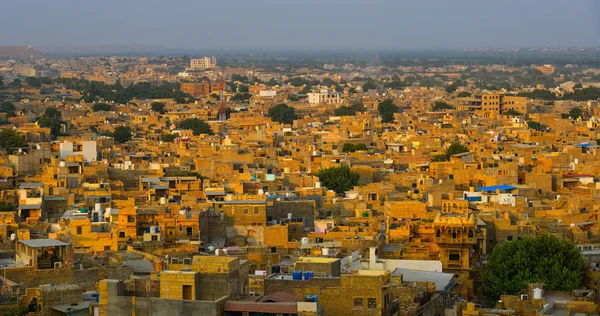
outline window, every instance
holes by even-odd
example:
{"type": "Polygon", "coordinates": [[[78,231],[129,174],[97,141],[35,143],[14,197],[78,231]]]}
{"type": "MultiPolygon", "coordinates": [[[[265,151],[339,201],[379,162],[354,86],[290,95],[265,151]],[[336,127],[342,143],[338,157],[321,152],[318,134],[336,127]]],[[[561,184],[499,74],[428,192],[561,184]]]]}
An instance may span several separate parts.
{"type": "Polygon", "coordinates": [[[179,227],[179,231],[182,232],[183,231],[183,227],[180,223],[179,227]]]}
{"type": "Polygon", "coordinates": [[[104,246],[104,251],[110,251],[110,249],[111,251],[110,246],[104,246]]]}
{"type": "Polygon", "coordinates": [[[473,238],[474,236],[474,234],[472,230],[469,230],[468,233],[468,238],[473,238]]]}
{"type": "Polygon", "coordinates": [[[259,208],[258,207],[254,207],[254,213],[255,215],[259,214],[259,208]]]}
{"type": "Polygon", "coordinates": [[[513,236],[512,235],[508,235],[507,238],[508,241],[512,241],[513,240],[513,236]]]}
{"type": "Polygon", "coordinates": [[[82,233],[82,228],[83,227],[79,226],[77,228],[77,235],[81,235],[82,233]]]}
{"type": "Polygon", "coordinates": [[[460,254],[458,253],[450,253],[449,256],[449,260],[454,261],[459,261],[460,259],[460,254]]]}
{"type": "Polygon", "coordinates": [[[158,235],[152,235],[151,238],[152,241],[158,241],[158,235]]]}
{"type": "Polygon", "coordinates": [[[125,232],[121,231],[118,233],[119,238],[125,238],[125,232]]]}
{"type": "Polygon", "coordinates": [[[354,298],[354,307],[363,307],[363,298],[354,298]]]}
{"type": "Polygon", "coordinates": [[[375,298],[368,298],[368,308],[371,309],[376,308],[377,306],[377,299],[375,298]]]}
{"type": "Polygon", "coordinates": [[[452,233],[452,237],[453,239],[457,238],[457,234],[454,230],[452,233]]]}
{"type": "Polygon", "coordinates": [[[440,230],[437,230],[436,233],[436,237],[438,237],[438,239],[441,235],[441,234],[440,230]]]}
{"type": "Polygon", "coordinates": [[[249,210],[246,208],[243,209],[243,214],[246,215],[250,214],[249,213],[249,210]]]}
{"type": "Polygon", "coordinates": [[[188,237],[191,237],[192,235],[192,227],[187,227],[186,229],[186,233],[188,237]]]}

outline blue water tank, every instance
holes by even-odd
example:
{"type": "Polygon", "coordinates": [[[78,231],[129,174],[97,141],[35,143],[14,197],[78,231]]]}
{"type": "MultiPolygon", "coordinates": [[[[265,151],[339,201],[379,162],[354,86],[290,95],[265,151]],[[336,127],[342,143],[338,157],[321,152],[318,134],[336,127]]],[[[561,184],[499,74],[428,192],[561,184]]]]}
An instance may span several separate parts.
{"type": "Polygon", "coordinates": [[[296,270],[292,273],[293,280],[302,280],[302,271],[296,270]]]}
{"type": "Polygon", "coordinates": [[[304,274],[304,280],[308,280],[314,277],[314,272],[310,271],[306,271],[304,274]]]}

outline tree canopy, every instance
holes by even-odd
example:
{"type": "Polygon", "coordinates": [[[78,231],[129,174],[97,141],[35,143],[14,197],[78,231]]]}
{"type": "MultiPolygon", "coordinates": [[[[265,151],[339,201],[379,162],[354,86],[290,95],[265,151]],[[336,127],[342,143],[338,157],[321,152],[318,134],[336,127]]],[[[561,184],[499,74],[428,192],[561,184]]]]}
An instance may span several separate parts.
{"type": "Polygon", "coordinates": [[[209,125],[204,121],[200,119],[196,118],[190,118],[185,120],[184,120],[178,125],[182,129],[187,129],[192,130],[194,135],[198,135],[202,134],[213,135],[213,132],[209,125]]]}
{"type": "Polygon", "coordinates": [[[349,106],[341,106],[335,109],[334,111],[334,115],[337,116],[353,116],[358,112],[366,111],[364,110],[366,109],[363,103],[356,103],[349,106]]]}
{"type": "Polygon", "coordinates": [[[153,102],[152,101],[151,106],[152,111],[157,112],[161,114],[164,114],[165,112],[165,104],[161,102],[153,102]]]}
{"type": "Polygon", "coordinates": [[[552,236],[542,236],[537,238],[528,238],[510,241],[495,247],[489,257],[482,275],[484,287],[484,292],[488,299],[496,301],[502,294],[516,295],[530,283],[544,283],[544,290],[555,291],[569,291],[579,288],[583,285],[585,266],[585,262],[578,249],[574,244],[560,240],[552,236]]]}
{"type": "Polygon", "coordinates": [[[398,108],[393,102],[391,99],[386,99],[378,104],[378,110],[380,114],[382,117],[382,122],[387,123],[393,121],[394,117],[394,112],[395,114],[398,108]]]}
{"type": "Polygon", "coordinates": [[[4,129],[0,131],[0,147],[4,149],[6,153],[11,154],[15,148],[24,147],[28,146],[27,141],[25,136],[14,129],[4,129]]]}
{"type": "Polygon", "coordinates": [[[3,101],[5,102],[0,103],[0,112],[2,112],[7,113],[7,117],[12,117],[16,116],[16,109],[15,105],[11,102],[7,101],[3,101]]]}
{"type": "Polygon", "coordinates": [[[446,102],[441,100],[435,102],[434,105],[432,109],[434,111],[439,111],[447,109],[454,109],[454,107],[446,102]]]}
{"type": "Polygon", "coordinates": [[[358,173],[354,172],[347,165],[343,165],[339,167],[332,167],[320,170],[317,175],[324,186],[338,193],[342,193],[351,189],[358,184],[360,176],[358,173]]]}
{"type": "Polygon", "coordinates": [[[351,152],[368,150],[367,146],[363,143],[356,144],[348,143],[344,143],[342,150],[344,153],[351,152]]]}
{"type": "Polygon", "coordinates": [[[97,103],[92,106],[92,110],[95,112],[102,111],[109,111],[113,108],[112,107],[110,104],[102,103],[97,103]]]}
{"type": "Polygon", "coordinates": [[[293,122],[296,118],[296,114],[294,108],[287,105],[288,104],[281,103],[269,109],[268,113],[272,120],[284,124],[293,124],[293,122]]]}
{"type": "Polygon", "coordinates": [[[115,140],[116,141],[120,143],[126,143],[131,140],[133,136],[132,134],[132,130],[130,127],[126,126],[118,126],[112,134],[112,135],[115,140]]]}
{"type": "Polygon", "coordinates": [[[455,154],[461,153],[468,152],[470,151],[468,147],[457,142],[456,142],[447,148],[444,154],[439,154],[432,157],[431,160],[433,162],[438,162],[449,161],[451,156],[455,154]]]}
{"type": "Polygon", "coordinates": [[[61,119],[63,114],[59,110],[53,107],[47,107],[44,112],[44,116],[38,119],[37,124],[41,127],[49,128],[51,134],[55,137],[61,134],[61,125],[65,123],[61,119]]]}

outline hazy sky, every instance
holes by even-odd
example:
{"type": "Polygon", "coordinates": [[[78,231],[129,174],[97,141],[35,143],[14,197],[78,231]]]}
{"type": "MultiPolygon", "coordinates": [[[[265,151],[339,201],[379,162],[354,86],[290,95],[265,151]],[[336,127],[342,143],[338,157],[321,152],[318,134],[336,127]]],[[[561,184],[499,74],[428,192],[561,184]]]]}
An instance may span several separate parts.
{"type": "Polygon", "coordinates": [[[60,46],[65,45],[158,45],[171,48],[210,49],[390,49],[486,47],[511,47],[600,46],[600,1],[596,0],[311,0],[54,0],[1,0],[0,5],[0,45],[60,46]]]}

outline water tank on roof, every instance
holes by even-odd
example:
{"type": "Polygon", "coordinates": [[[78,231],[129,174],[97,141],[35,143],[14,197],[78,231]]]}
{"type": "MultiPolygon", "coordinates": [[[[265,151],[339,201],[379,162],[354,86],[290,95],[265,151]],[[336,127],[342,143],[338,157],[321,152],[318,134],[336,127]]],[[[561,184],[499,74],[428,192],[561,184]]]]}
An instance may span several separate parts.
{"type": "Polygon", "coordinates": [[[287,218],[291,220],[293,218],[293,214],[292,213],[288,213],[287,218]]]}
{"type": "Polygon", "coordinates": [[[293,280],[302,280],[302,271],[298,270],[294,270],[296,271],[293,271],[292,276],[293,280]]]}
{"type": "Polygon", "coordinates": [[[329,256],[330,254],[330,249],[328,248],[322,248],[322,255],[325,256],[329,256]]]}
{"type": "Polygon", "coordinates": [[[534,288],[533,293],[534,299],[542,299],[542,292],[543,292],[541,288],[534,288]]]}
{"type": "Polygon", "coordinates": [[[314,277],[314,272],[310,271],[306,271],[304,274],[304,280],[309,280],[314,277]]]}
{"type": "Polygon", "coordinates": [[[66,167],[66,162],[64,161],[60,161],[59,164],[60,167],[66,167]]]}
{"type": "Polygon", "coordinates": [[[88,213],[88,209],[84,207],[83,207],[79,209],[80,213],[88,213]]]}
{"type": "Polygon", "coordinates": [[[160,200],[160,205],[166,205],[167,199],[166,197],[161,197],[160,200]]]}
{"type": "Polygon", "coordinates": [[[304,244],[308,244],[309,240],[307,237],[302,237],[301,240],[301,244],[306,245],[304,244]]]}

